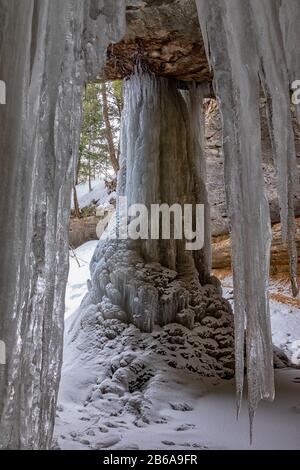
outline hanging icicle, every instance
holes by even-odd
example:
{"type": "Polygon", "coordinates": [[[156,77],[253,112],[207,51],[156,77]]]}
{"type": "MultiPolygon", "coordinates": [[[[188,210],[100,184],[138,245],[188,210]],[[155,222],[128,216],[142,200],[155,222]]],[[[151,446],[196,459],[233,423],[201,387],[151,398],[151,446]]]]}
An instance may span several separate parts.
{"type": "Polygon", "coordinates": [[[235,300],[236,375],[238,413],[240,408],[243,390],[244,368],[244,338],[246,330],[249,409],[252,435],[252,424],[255,411],[260,399],[274,399],[272,344],[267,290],[269,270],[269,259],[271,240],[271,230],[268,204],[264,192],[264,184],[261,159],[259,101],[260,86],[257,72],[259,64],[252,32],[249,22],[249,10],[247,2],[208,0],[199,0],[197,3],[201,25],[211,63],[215,74],[215,89],[223,120],[225,179],[227,198],[231,223],[233,274],[234,278],[235,300]]]}

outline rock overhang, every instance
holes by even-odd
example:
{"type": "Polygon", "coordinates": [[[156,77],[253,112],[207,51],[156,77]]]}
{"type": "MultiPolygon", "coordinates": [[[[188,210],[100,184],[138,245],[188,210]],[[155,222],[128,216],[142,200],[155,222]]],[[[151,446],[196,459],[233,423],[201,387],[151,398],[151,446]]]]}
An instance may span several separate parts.
{"type": "Polygon", "coordinates": [[[106,66],[101,78],[108,80],[122,79],[132,74],[137,63],[141,63],[148,70],[159,76],[178,79],[182,81],[211,82],[212,78],[207,59],[198,19],[196,6],[194,0],[126,0],[126,9],[127,31],[122,41],[110,45],[107,51],[107,59],[106,66]]]}

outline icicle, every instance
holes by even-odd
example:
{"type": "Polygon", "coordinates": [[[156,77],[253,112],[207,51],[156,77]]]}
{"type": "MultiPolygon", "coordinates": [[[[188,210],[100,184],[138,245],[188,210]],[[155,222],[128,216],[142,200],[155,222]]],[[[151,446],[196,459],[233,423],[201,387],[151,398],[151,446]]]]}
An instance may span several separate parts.
{"type": "Polygon", "coordinates": [[[5,294],[0,296],[0,338],[6,341],[7,360],[4,374],[0,373],[0,449],[48,449],[51,444],[62,358],[62,347],[64,320],[64,300],[69,258],[67,239],[74,158],[77,152],[80,132],[81,90],[85,80],[94,77],[102,68],[108,43],[121,38],[124,33],[125,7],[123,0],[65,0],[21,1],[15,0],[0,0],[0,63],[1,79],[7,83],[7,106],[0,106],[0,147],[6,151],[1,156],[1,182],[0,215],[2,222],[0,252],[1,263],[0,284],[5,294]]]}
{"type": "MultiPolygon", "coordinates": [[[[288,73],[286,61],[286,54],[280,25],[278,3],[273,0],[253,0],[249,3],[252,14],[252,19],[259,57],[261,62],[260,77],[267,100],[270,135],[272,145],[274,162],[277,170],[278,192],[280,207],[283,240],[288,241],[288,248],[290,264],[290,276],[292,285],[293,295],[297,295],[299,291],[297,281],[297,251],[295,237],[294,204],[294,198],[296,191],[297,164],[291,113],[290,90],[288,73]]],[[[295,25],[293,29],[298,29],[299,25],[295,25]]]]}
{"type": "Polygon", "coordinates": [[[274,399],[273,356],[267,289],[268,285],[271,232],[268,203],[264,193],[264,183],[262,170],[259,104],[260,86],[258,76],[259,63],[252,29],[249,21],[250,11],[248,2],[236,0],[196,0],[203,35],[208,37],[206,47],[209,48],[211,64],[214,70],[215,89],[222,115],[223,123],[226,192],[231,224],[232,248],[232,257],[235,297],[236,375],[237,397],[237,408],[239,413],[243,390],[244,364],[244,340],[246,327],[247,361],[249,408],[251,431],[251,440],[253,419],[258,403],[261,399],[274,399]]]}
{"type": "MultiPolygon", "coordinates": [[[[299,52],[300,34],[300,30],[299,26],[300,22],[300,8],[298,0],[281,0],[279,12],[280,18],[280,22],[285,50],[285,54],[289,77],[290,87],[295,80],[300,80],[300,57],[299,52]]],[[[300,102],[296,105],[297,117],[300,125],[300,102]]]]}
{"type": "Polygon", "coordinates": [[[195,156],[192,163],[193,167],[193,171],[197,176],[196,191],[198,195],[197,203],[204,204],[205,212],[204,216],[205,232],[205,241],[203,250],[198,251],[194,253],[194,257],[199,257],[198,264],[200,263],[206,268],[205,272],[200,281],[203,282],[209,277],[211,270],[211,236],[210,209],[206,185],[206,178],[207,174],[206,165],[206,158],[204,148],[204,130],[205,128],[203,108],[204,92],[203,86],[190,83],[187,91],[182,93],[188,106],[190,127],[192,137],[191,141],[193,146],[192,154],[195,156]]]}
{"type": "MultiPolygon", "coordinates": [[[[300,64],[299,53],[300,31],[299,25],[300,23],[300,6],[298,0],[282,0],[279,11],[280,15],[280,26],[281,26],[288,72],[290,88],[294,82],[300,80],[300,64]]],[[[294,234],[295,227],[294,216],[289,206],[288,235],[288,242],[290,262],[290,268],[293,293],[295,296],[299,291],[299,287],[297,281],[297,263],[298,257],[294,234]]],[[[289,159],[289,177],[292,181],[288,181],[289,187],[289,205],[293,207],[293,193],[292,189],[294,185],[294,192],[299,191],[299,173],[297,167],[294,163],[294,148],[293,143],[289,141],[291,148],[291,153],[289,159]]],[[[298,122],[300,125],[300,103],[294,103],[298,122]]]]}

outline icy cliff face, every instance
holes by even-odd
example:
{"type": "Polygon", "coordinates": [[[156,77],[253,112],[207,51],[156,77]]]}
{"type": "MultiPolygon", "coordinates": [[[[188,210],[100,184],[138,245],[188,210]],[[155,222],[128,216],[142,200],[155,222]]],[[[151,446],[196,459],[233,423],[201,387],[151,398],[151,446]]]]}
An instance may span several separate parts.
{"type": "Polygon", "coordinates": [[[120,39],[124,31],[124,6],[122,1],[45,0],[41,2],[30,0],[0,0],[1,43],[0,48],[0,75],[7,85],[7,105],[0,108],[1,185],[0,214],[2,222],[0,252],[1,261],[0,338],[7,343],[7,365],[1,366],[0,387],[0,448],[47,449],[51,441],[61,366],[65,285],[68,269],[68,255],[67,234],[73,168],[79,141],[82,85],[87,78],[92,78],[101,68],[108,43],[120,39]]]}
{"type": "Polygon", "coordinates": [[[271,340],[267,291],[270,244],[270,232],[269,211],[265,200],[262,169],[259,107],[260,87],[261,82],[269,107],[269,125],[278,177],[278,187],[283,225],[283,234],[288,240],[290,256],[290,271],[295,296],[298,291],[296,276],[297,268],[297,257],[294,236],[294,195],[296,191],[296,167],[295,148],[290,107],[290,77],[296,73],[290,54],[294,49],[291,43],[293,34],[298,30],[297,19],[300,7],[298,2],[259,1],[215,0],[196,0],[206,48],[215,76],[215,88],[223,119],[223,128],[226,190],[231,222],[235,295],[236,369],[238,407],[242,398],[244,367],[244,332],[246,326],[248,383],[250,414],[251,422],[260,399],[272,399],[274,395],[271,340]]]}

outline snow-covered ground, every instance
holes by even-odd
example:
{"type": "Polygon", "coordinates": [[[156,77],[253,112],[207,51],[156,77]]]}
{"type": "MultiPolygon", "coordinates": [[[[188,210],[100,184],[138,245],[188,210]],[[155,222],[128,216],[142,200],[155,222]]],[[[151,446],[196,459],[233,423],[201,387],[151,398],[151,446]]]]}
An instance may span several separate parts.
{"type": "MultiPolygon", "coordinates": [[[[289,279],[277,279],[275,278],[270,280],[270,290],[269,288],[271,320],[273,343],[287,355],[292,360],[293,364],[300,365],[300,299],[293,299],[289,279]]],[[[228,275],[222,279],[224,297],[233,304],[232,276],[228,275]]]]}
{"type": "Polygon", "coordinates": [[[69,258],[70,267],[67,285],[65,303],[66,307],[66,311],[65,315],[66,319],[79,307],[82,300],[87,291],[87,281],[90,276],[89,264],[93,253],[99,241],[90,241],[70,252],[70,260],[69,258]]]}
{"type": "MultiPolygon", "coordinates": [[[[76,186],[77,196],[79,205],[81,209],[88,207],[92,204],[96,204],[96,206],[107,204],[109,199],[115,197],[115,192],[108,195],[106,186],[105,185],[105,181],[102,179],[91,180],[92,191],[89,191],[89,186],[88,182],[82,183],[76,186]]],[[[71,203],[73,210],[74,208],[73,193],[71,203]]]]}
{"type": "MultiPolygon", "coordinates": [[[[101,327],[93,324],[94,311],[82,320],[77,312],[71,315],[79,305],[86,290],[86,283],[89,277],[88,263],[98,242],[89,242],[76,250],[80,268],[72,254],[66,302],[67,310],[66,332],[68,336],[55,433],[58,446],[63,449],[186,449],[300,449],[300,370],[294,369],[275,370],[276,388],[276,397],[273,403],[264,402],[260,404],[255,420],[253,444],[250,448],[247,403],[245,398],[239,422],[235,417],[235,398],[234,381],[222,381],[215,378],[203,379],[185,368],[172,368],[163,360],[153,363],[151,349],[155,348],[156,331],[151,335],[141,334],[132,326],[115,334],[112,328],[110,338],[105,337],[101,327]],[[76,343],[78,331],[75,327],[83,321],[89,334],[89,343],[80,351],[76,343]],[[123,393],[120,384],[132,376],[139,381],[139,386],[131,385],[130,392],[123,393]],[[112,376],[114,381],[105,379],[112,376]]],[[[297,358],[297,346],[296,341],[300,340],[300,309],[297,304],[289,303],[289,290],[283,286],[284,303],[271,299],[271,312],[274,343],[288,353],[289,357],[297,358]]],[[[225,296],[232,301],[232,277],[226,277],[223,282],[225,296]]],[[[193,346],[185,348],[186,365],[192,364],[193,346]]],[[[169,354],[171,360],[176,355],[161,342],[158,347],[164,348],[163,354],[169,354]]],[[[277,293],[280,286],[272,283],[270,293],[277,293]]]]}

